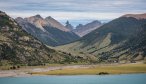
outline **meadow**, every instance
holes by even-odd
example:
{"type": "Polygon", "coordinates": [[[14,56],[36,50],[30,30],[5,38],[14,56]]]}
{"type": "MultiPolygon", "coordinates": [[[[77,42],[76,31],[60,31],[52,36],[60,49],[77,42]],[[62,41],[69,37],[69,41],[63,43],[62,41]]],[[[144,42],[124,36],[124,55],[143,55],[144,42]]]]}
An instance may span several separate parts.
{"type": "Polygon", "coordinates": [[[98,75],[102,74],[100,75],[105,74],[125,74],[140,73],[146,73],[146,64],[119,64],[117,65],[96,65],[84,68],[79,68],[81,67],[77,68],[65,68],[61,69],[53,70],[42,72],[31,72],[31,74],[36,75],[36,74],[39,75],[98,75]]]}

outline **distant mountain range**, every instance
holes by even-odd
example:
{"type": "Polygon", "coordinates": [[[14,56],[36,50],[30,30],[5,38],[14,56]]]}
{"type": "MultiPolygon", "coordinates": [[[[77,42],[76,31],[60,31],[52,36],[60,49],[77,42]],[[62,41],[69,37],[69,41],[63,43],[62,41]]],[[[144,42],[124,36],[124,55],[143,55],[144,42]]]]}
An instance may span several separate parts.
{"type": "Polygon", "coordinates": [[[98,62],[132,62],[137,61],[144,60],[146,53],[145,48],[146,50],[146,17],[145,19],[146,14],[128,14],[111,21],[112,22],[107,23],[103,25],[97,29],[82,37],[82,38],[75,42],[65,45],[58,47],[58,49],[64,49],[64,51],[67,51],[73,53],[78,53],[78,55],[84,55],[82,56],[92,55],[95,60],[96,57],[96,62],[98,59],[98,62]]]}
{"type": "Polygon", "coordinates": [[[85,35],[98,28],[103,25],[102,24],[100,21],[96,20],[94,21],[93,21],[84,25],[80,24],[73,30],[71,30],[81,37],[85,35]]]}
{"type": "Polygon", "coordinates": [[[40,15],[35,15],[37,16],[34,16],[26,18],[22,19],[24,18],[19,17],[15,19],[23,29],[38,39],[45,44],[49,45],[50,46],[56,46],[64,44],[69,43],[78,39],[80,37],[73,32],[68,29],[56,20],[49,16],[50,17],[46,17],[44,20],[40,15]]]}
{"type": "Polygon", "coordinates": [[[39,15],[34,15],[36,16],[32,16],[27,18],[22,19],[24,18],[19,17],[15,19],[23,29],[38,39],[45,44],[49,45],[50,46],[57,46],[69,43],[74,41],[78,39],[79,39],[79,35],[81,37],[96,29],[102,25],[102,23],[98,21],[97,20],[90,23],[88,23],[85,25],[80,24],[75,28],[68,22],[70,21],[67,21],[65,26],[60,23],[56,20],[50,16],[45,18],[45,19],[43,18],[39,15]]]}

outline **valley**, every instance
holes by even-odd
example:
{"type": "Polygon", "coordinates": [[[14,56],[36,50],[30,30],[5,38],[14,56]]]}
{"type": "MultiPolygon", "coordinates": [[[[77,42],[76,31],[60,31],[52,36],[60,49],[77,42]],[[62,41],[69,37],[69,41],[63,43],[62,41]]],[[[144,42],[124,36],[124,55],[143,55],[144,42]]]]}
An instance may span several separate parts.
{"type": "MultiPolygon", "coordinates": [[[[146,25],[145,27],[146,20],[143,16],[143,19],[138,19],[134,17],[130,16],[126,17],[127,16],[123,16],[121,17],[120,17],[111,21],[112,22],[107,23],[90,33],[84,36],[75,42],[68,44],[56,47],[56,49],[58,49],[67,52],[84,57],[90,57],[87,59],[91,59],[94,63],[96,59],[96,63],[103,63],[101,62],[108,63],[131,63],[133,62],[145,60],[145,31],[146,25]]],[[[133,15],[139,17],[141,16],[138,13],[137,15],[133,15]]]]}
{"type": "Polygon", "coordinates": [[[44,19],[39,15],[34,16],[26,18],[17,18],[16,21],[5,13],[1,11],[0,14],[0,28],[1,26],[0,35],[0,50],[1,48],[0,55],[0,64],[1,74],[7,74],[3,76],[16,76],[27,75],[25,76],[34,75],[83,75],[118,74],[141,73],[146,73],[145,66],[146,68],[145,61],[146,61],[145,54],[146,54],[145,49],[145,44],[146,40],[145,39],[146,33],[145,28],[146,30],[146,19],[143,13],[143,17],[140,17],[140,14],[134,15],[124,15],[118,18],[113,20],[110,22],[103,25],[98,21],[94,21],[85,25],[80,26],[79,30],[81,31],[84,28],[88,30],[91,26],[93,31],[88,32],[88,34],[84,34],[84,36],[80,37],[73,32],[71,28],[65,28],[68,27],[72,27],[69,21],[65,24],[69,26],[64,26],[57,21],[51,17],[48,17],[44,19]],[[49,38],[59,40],[55,42],[58,42],[64,39],[70,39],[70,42],[65,43],[57,44],[47,44],[48,42],[55,43],[52,41],[44,42],[44,40],[48,39],[44,36],[53,36],[49,38]],[[72,38],[72,34],[78,37],[76,39],[72,38]]]}
{"type": "Polygon", "coordinates": [[[146,84],[146,0],[0,0],[0,84],[146,84]]]}

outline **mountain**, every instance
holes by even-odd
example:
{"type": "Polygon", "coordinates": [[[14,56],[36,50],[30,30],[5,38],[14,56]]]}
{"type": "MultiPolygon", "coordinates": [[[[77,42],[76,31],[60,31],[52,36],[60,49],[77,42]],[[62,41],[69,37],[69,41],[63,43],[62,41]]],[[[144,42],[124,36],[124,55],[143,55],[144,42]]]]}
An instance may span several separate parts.
{"type": "Polygon", "coordinates": [[[80,24],[76,27],[77,28],[72,31],[74,32],[81,37],[85,35],[98,28],[103,24],[99,21],[97,20],[96,20],[94,21],[93,21],[85,25],[80,24]]]}
{"type": "Polygon", "coordinates": [[[71,31],[75,28],[69,23],[69,20],[68,22],[67,20],[66,25],[65,27],[71,31]]]}
{"type": "Polygon", "coordinates": [[[146,50],[145,52],[146,44],[146,39],[145,41],[146,35],[146,20],[143,16],[143,14],[134,15],[132,14],[130,15],[125,15],[114,20],[113,20],[110,22],[103,25],[97,29],[86,35],[77,41],[63,46],[58,47],[58,49],[64,49],[64,51],[67,51],[73,53],[78,53],[78,55],[82,55],[85,56],[88,54],[93,55],[97,60],[95,61],[100,62],[129,62],[140,61],[144,59],[146,55],[146,50]],[[138,18],[136,17],[141,17],[143,18],[138,18]]]}
{"type": "Polygon", "coordinates": [[[66,32],[67,32],[71,31],[68,29],[63,25],[56,20],[50,16],[48,17],[46,17],[45,20],[49,23],[51,27],[54,27],[66,32]]]}
{"type": "Polygon", "coordinates": [[[32,35],[38,39],[45,44],[51,46],[56,46],[64,44],[69,43],[78,39],[79,37],[79,36],[72,32],[56,20],[49,16],[50,17],[46,17],[44,20],[40,15],[36,15],[31,17],[26,18],[22,19],[24,18],[19,17],[15,19],[24,30],[32,35]]]}
{"type": "Polygon", "coordinates": [[[132,17],[138,19],[146,19],[146,13],[142,14],[127,14],[121,17],[132,17]]]}
{"type": "MultiPolygon", "coordinates": [[[[23,30],[15,20],[10,17],[5,13],[1,11],[0,12],[0,65],[3,65],[7,63],[7,64],[12,65],[18,64],[25,65],[40,65],[44,63],[66,63],[75,62],[78,60],[77,57],[73,56],[70,54],[63,52],[54,50],[54,49],[49,48],[38,40],[23,30]],[[73,60],[70,60],[71,59],[73,60]]],[[[35,22],[37,23],[43,23],[40,25],[36,25],[39,26],[39,27],[46,23],[43,22],[40,16],[34,16],[37,17],[33,19],[38,19],[40,20],[35,22]]],[[[33,24],[29,24],[29,26],[34,26],[33,24]]],[[[30,31],[33,31],[33,29],[28,30],[30,31]]],[[[40,30],[42,30],[38,28],[38,32],[40,30]]],[[[35,20],[30,20],[33,21],[35,20]]],[[[23,25],[26,26],[28,25],[23,25]]],[[[19,19],[21,19],[20,17],[19,19]]],[[[27,30],[29,29],[25,29],[27,30]]]]}

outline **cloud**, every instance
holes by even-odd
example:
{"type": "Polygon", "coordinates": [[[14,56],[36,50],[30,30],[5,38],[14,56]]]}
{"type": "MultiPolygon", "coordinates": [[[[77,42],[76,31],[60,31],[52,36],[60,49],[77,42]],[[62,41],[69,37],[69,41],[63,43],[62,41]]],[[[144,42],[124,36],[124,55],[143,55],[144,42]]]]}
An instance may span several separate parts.
{"type": "Polygon", "coordinates": [[[118,17],[124,14],[131,13],[145,13],[146,11],[146,4],[145,6],[146,0],[0,0],[0,8],[1,10],[6,12],[13,17],[19,17],[17,16],[26,17],[31,16],[36,14],[40,14],[41,15],[44,17],[49,16],[51,16],[59,20],[63,20],[62,21],[67,19],[72,20],[80,20],[95,19],[102,19],[100,20],[109,19],[113,19],[118,17]]]}
{"type": "Polygon", "coordinates": [[[90,12],[57,12],[51,11],[47,12],[39,11],[34,11],[32,12],[7,12],[9,15],[15,18],[19,16],[23,17],[23,18],[36,15],[36,14],[40,14],[41,16],[45,18],[46,17],[50,16],[54,17],[59,20],[67,20],[65,19],[69,20],[82,19],[99,19],[99,20],[103,19],[107,19],[116,18],[122,15],[121,13],[104,13],[90,12]]]}
{"type": "Polygon", "coordinates": [[[53,11],[72,11],[91,12],[121,12],[132,11],[145,10],[146,6],[145,7],[146,0],[1,0],[0,3],[0,7],[5,8],[7,9],[5,10],[15,10],[13,11],[20,10],[18,11],[27,10],[36,10],[53,11]]]}

